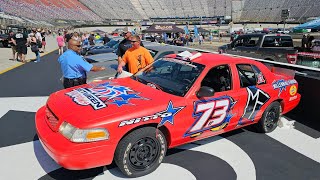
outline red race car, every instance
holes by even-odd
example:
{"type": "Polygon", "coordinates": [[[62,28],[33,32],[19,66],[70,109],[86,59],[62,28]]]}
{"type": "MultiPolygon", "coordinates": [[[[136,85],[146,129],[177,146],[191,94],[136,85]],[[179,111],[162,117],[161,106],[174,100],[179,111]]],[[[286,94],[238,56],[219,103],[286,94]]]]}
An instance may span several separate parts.
{"type": "Polygon", "coordinates": [[[46,152],[59,164],[65,168],[75,170],[91,168],[110,164],[113,160],[125,175],[131,177],[137,177],[145,175],[153,171],[159,166],[166,154],[167,149],[216,135],[249,125],[254,125],[259,132],[267,133],[274,130],[281,115],[288,112],[297,106],[300,100],[297,81],[291,76],[274,73],[262,63],[247,59],[216,54],[205,53],[189,56],[188,58],[175,55],[171,55],[156,61],[132,76],[120,79],[106,80],[62,90],[51,94],[46,105],[39,109],[36,115],[36,127],[39,138],[46,152]]]}

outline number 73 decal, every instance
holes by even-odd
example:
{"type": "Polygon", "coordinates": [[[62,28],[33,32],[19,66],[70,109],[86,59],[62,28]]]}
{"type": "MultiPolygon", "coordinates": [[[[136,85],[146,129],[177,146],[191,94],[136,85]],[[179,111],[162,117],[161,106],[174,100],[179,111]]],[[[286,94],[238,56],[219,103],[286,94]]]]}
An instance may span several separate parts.
{"type": "Polygon", "coordinates": [[[199,135],[204,131],[209,129],[213,131],[220,130],[226,127],[233,115],[229,113],[235,103],[231,97],[229,96],[222,96],[222,97],[205,100],[196,101],[194,104],[194,108],[193,115],[196,119],[194,123],[193,124],[184,135],[184,137],[190,136],[191,137],[195,137],[199,135]]]}

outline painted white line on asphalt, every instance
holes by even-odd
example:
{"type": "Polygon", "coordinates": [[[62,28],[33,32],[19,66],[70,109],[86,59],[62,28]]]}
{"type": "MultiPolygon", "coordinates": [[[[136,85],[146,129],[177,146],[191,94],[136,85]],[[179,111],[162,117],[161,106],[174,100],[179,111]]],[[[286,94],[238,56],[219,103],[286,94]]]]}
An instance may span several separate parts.
{"type": "Polygon", "coordinates": [[[38,141],[30,142],[11,146],[0,148],[0,161],[1,159],[0,167],[1,171],[0,175],[0,179],[25,179],[27,180],[38,179],[50,172],[61,167],[53,161],[44,150],[40,142],[38,141]]]}
{"type": "MultiPolygon", "coordinates": [[[[164,179],[171,180],[176,179],[176,180],[180,179],[187,180],[196,180],[196,178],[192,173],[185,169],[179,166],[171,164],[163,163],[155,170],[155,171],[145,176],[139,177],[133,179],[141,180],[166,180],[164,179]]],[[[127,179],[131,179],[133,178],[126,178],[121,172],[118,168],[114,168],[107,171],[105,171],[104,174],[98,176],[93,179],[96,180],[114,180],[127,179]]]]}
{"type": "Polygon", "coordinates": [[[45,105],[48,98],[48,96],[44,96],[42,97],[12,97],[0,98],[0,118],[6,114],[9,110],[23,111],[32,112],[36,112],[41,106],[45,105]]]}
{"type": "MultiPolygon", "coordinates": [[[[0,157],[1,161],[0,166],[1,171],[0,175],[0,179],[25,179],[27,180],[38,179],[55,170],[61,168],[58,164],[54,162],[44,150],[40,142],[38,141],[31,142],[0,148],[0,157]]],[[[179,179],[190,180],[196,180],[195,176],[190,172],[182,167],[175,165],[164,163],[162,163],[157,170],[152,173],[136,179],[147,180],[152,179],[156,180],[165,179],[175,179],[179,176],[179,179]]],[[[94,178],[95,179],[110,179],[114,180],[121,179],[129,179],[124,176],[118,168],[113,168],[94,178]]]]}
{"type": "Polygon", "coordinates": [[[319,138],[317,139],[311,137],[295,129],[276,128],[273,132],[267,134],[267,135],[285,145],[292,149],[309,158],[320,163],[320,152],[319,154],[320,147],[320,143],[319,138]]]}
{"type": "Polygon", "coordinates": [[[207,153],[217,157],[223,160],[229,164],[234,170],[237,175],[237,179],[240,180],[256,180],[256,174],[255,167],[253,162],[246,152],[244,151],[238,146],[232,142],[227,139],[218,136],[212,138],[206,139],[199,141],[195,142],[202,145],[198,146],[197,146],[193,144],[188,144],[180,147],[178,148],[184,149],[188,149],[207,153]]]}

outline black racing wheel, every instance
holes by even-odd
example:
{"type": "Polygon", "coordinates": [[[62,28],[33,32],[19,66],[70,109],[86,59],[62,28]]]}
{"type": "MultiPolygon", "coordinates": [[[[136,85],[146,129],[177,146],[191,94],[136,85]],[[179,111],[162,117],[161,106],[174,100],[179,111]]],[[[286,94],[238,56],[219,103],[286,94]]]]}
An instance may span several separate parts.
{"type": "Polygon", "coordinates": [[[276,102],[273,102],[267,107],[258,123],[257,122],[256,127],[259,132],[266,133],[272,132],[277,126],[280,116],[281,110],[281,106],[279,102],[275,101],[276,102]]]}
{"type": "Polygon", "coordinates": [[[159,130],[153,127],[146,127],[139,129],[135,130],[123,138],[118,145],[116,150],[114,159],[116,164],[125,175],[129,177],[136,177],[143,176],[152,172],[158,168],[164,157],[167,149],[167,144],[166,139],[163,133],[159,130]]]}

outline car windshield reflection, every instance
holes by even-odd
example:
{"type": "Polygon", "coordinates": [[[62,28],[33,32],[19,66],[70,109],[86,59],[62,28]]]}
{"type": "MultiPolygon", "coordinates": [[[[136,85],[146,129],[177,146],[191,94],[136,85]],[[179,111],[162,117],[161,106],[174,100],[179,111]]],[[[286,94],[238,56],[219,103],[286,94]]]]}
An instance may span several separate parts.
{"type": "Polygon", "coordinates": [[[135,74],[132,78],[133,79],[138,81],[149,86],[171,94],[183,97],[185,95],[196,80],[203,70],[205,66],[197,63],[184,61],[179,60],[170,58],[163,58],[156,61],[142,70],[135,74]]]}

